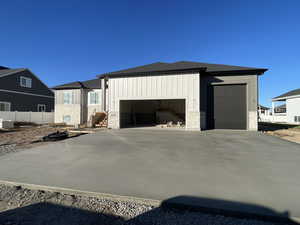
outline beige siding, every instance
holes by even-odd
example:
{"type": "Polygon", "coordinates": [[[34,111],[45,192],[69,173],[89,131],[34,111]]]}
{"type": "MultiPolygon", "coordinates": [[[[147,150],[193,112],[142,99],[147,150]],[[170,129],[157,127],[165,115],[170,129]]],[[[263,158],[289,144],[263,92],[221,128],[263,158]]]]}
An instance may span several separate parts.
{"type": "Polygon", "coordinates": [[[74,89],[70,90],[56,90],[55,93],[55,122],[57,123],[61,123],[63,122],[63,118],[66,114],[71,116],[71,122],[68,124],[72,125],[81,124],[85,123],[90,120],[91,115],[96,112],[101,112],[102,100],[101,95],[102,97],[102,91],[98,89],[93,90],[87,89],[74,89]],[[88,93],[92,91],[100,92],[99,93],[99,97],[100,103],[98,104],[89,104],[89,97],[88,93]],[[73,99],[72,104],[64,104],[63,97],[64,99],[64,93],[66,92],[71,93],[73,99]]]}
{"type": "Polygon", "coordinates": [[[70,90],[56,90],[55,93],[55,104],[63,104],[64,102],[63,103],[64,98],[64,94],[65,92],[67,93],[71,93],[72,95],[73,100],[73,104],[80,104],[81,92],[81,90],[79,89],[72,89],[70,90]]]}
{"type": "Polygon", "coordinates": [[[109,79],[108,87],[109,99],[108,103],[109,111],[109,126],[113,128],[119,128],[119,104],[120,100],[154,99],[186,99],[186,127],[189,129],[200,129],[199,96],[199,88],[200,82],[199,77],[199,73],[193,73],[191,74],[178,74],[166,75],[146,76],[134,77],[112,78],[109,79]]]}
{"type": "Polygon", "coordinates": [[[74,125],[82,123],[82,116],[81,103],[82,93],[80,89],[74,89],[70,90],[56,90],[55,93],[55,123],[60,123],[64,122],[63,120],[64,116],[70,116],[71,120],[68,124],[70,125],[74,125]],[[64,93],[66,92],[71,93],[72,97],[72,104],[64,104],[64,93]]]}
{"type": "Polygon", "coordinates": [[[92,115],[97,112],[102,112],[102,100],[103,102],[102,95],[102,90],[100,89],[96,89],[94,90],[90,90],[87,92],[97,92],[99,97],[99,104],[90,104],[89,94],[87,98],[87,103],[86,107],[87,111],[87,121],[89,121],[90,120],[92,115]]]}

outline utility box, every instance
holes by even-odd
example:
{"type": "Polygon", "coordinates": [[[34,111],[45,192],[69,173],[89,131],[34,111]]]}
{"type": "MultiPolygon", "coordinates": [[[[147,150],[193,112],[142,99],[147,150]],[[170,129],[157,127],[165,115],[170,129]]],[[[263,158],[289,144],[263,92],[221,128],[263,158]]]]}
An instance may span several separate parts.
{"type": "Polygon", "coordinates": [[[0,119],[0,129],[7,129],[14,128],[14,122],[13,121],[0,119]]]}

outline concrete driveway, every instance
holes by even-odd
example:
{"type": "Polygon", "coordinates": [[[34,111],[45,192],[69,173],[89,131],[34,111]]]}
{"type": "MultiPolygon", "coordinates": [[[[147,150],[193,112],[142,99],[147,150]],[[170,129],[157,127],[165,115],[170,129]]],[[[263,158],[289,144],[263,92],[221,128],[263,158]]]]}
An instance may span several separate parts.
{"type": "Polygon", "coordinates": [[[123,130],[104,130],[97,133],[38,147],[33,149],[5,155],[0,158],[0,179],[10,181],[52,186],[106,193],[162,200],[177,196],[187,195],[249,203],[271,208],[279,212],[289,211],[294,216],[300,216],[300,145],[255,132],[227,131],[188,132],[184,131],[151,130],[135,129],[125,129],[123,130]]]}

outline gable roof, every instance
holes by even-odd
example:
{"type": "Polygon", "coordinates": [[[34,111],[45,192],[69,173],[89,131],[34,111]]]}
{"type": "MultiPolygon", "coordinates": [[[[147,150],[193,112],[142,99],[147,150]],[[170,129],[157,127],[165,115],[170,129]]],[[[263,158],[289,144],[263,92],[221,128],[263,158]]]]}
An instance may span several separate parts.
{"type": "Polygon", "coordinates": [[[280,99],[284,99],[290,97],[299,95],[300,97],[300,88],[298,89],[296,89],[285,93],[274,98],[273,99],[273,100],[280,99]]]}
{"type": "Polygon", "coordinates": [[[50,89],[48,87],[43,81],[30,70],[26,68],[21,68],[13,69],[6,67],[0,66],[0,79],[4,77],[17,74],[17,73],[25,71],[28,72],[40,82],[50,91],[53,96],[53,91],[50,89]]]}
{"type": "Polygon", "coordinates": [[[265,106],[259,104],[258,108],[266,110],[271,109],[269,107],[265,107],[265,106]]]}
{"type": "Polygon", "coordinates": [[[261,74],[268,70],[267,69],[261,68],[245,67],[229,65],[217,64],[203,63],[199,62],[183,61],[177,61],[179,62],[169,63],[159,62],[145,65],[117,71],[105,73],[98,76],[114,76],[135,75],[150,74],[162,72],[176,72],[195,71],[199,72],[200,71],[204,71],[211,74],[223,72],[224,73],[237,73],[235,72],[243,73],[241,72],[252,74],[261,74]]]}
{"type": "Polygon", "coordinates": [[[81,81],[83,82],[78,81],[64,84],[53,87],[52,89],[58,90],[67,89],[82,89],[80,88],[87,89],[99,89],[101,88],[100,84],[100,80],[98,79],[91,79],[93,80],[81,81]]]}
{"type": "Polygon", "coordinates": [[[1,67],[3,68],[0,68],[0,78],[6,76],[14,74],[18,72],[20,72],[26,70],[25,68],[14,69],[10,69],[5,67],[1,67]]]}

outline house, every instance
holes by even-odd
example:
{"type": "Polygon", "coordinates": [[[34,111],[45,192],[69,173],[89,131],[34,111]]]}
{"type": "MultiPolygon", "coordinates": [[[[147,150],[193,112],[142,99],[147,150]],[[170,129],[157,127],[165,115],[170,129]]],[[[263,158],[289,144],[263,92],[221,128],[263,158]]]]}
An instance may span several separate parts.
{"type": "MultiPolygon", "coordinates": [[[[171,63],[160,62],[98,75],[98,80],[86,81],[94,84],[98,87],[97,107],[92,110],[108,113],[108,127],[117,129],[125,127],[140,126],[152,126],[157,124],[171,122],[176,125],[183,126],[188,130],[215,129],[230,129],[257,130],[257,112],[258,76],[264,73],[268,69],[215,64],[182,61],[171,63]]],[[[91,105],[88,99],[89,93],[95,92],[95,86],[91,87],[84,82],[77,82],[54,87],[56,100],[55,106],[56,122],[67,121],[71,124],[87,122],[92,114],[90,109],[91,105]]]]}
{"type": "Polygon", "coordinates": [[[293,124],[300,124],[300,89],[297,89],[290,91],[274,98],[272,100],[272,111],[274,115],[283,114],[286,116],[286,123],[293,124]],[[279,106],[275,107],[275,102],[279,102],[284,103],[279,106]]]}
{"type": "Polygon", "coordinates": [[[81,82],[80,81],[64,84],[52,88],[55,90],[55,123],[63,123],[75,125],[76,124],[82,124],[87,123],[92,114],[96,112],[103,112],[105,108],[102,108],[102,97],[101,80],[99,79],[90,80],[81,82]]]}
{"type": "Polygon", "coordinates": [[[267,116],[271,114],[270,108],[268,107],[266,107],[262,105],[258,105],[258,107],[257,108],[259,117],[263,116],[267,116]]]}
{"type": "Polygon", "coordinates": [[[6,67],[0,66],[0,111],[15,111],[50,112],[54,110],[54,93],[34,74],[30,70],[25,68],[17,69],[13,69],[6,67]]]}
{"type": "Polygon", "coordinates": [[[282,104],[282,105],[275,106],[274,109],[274,113],[286,113],[286,104],[282,104]]]}

